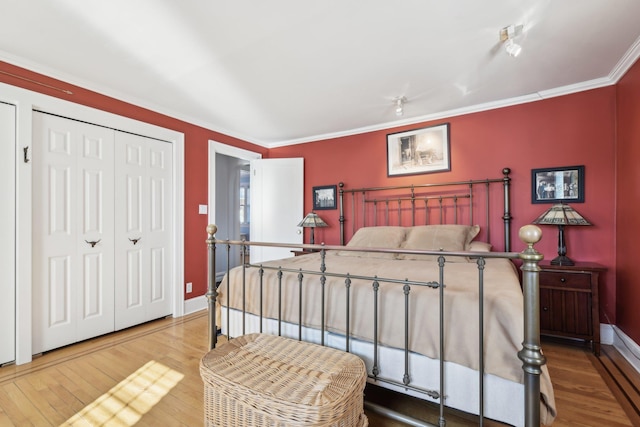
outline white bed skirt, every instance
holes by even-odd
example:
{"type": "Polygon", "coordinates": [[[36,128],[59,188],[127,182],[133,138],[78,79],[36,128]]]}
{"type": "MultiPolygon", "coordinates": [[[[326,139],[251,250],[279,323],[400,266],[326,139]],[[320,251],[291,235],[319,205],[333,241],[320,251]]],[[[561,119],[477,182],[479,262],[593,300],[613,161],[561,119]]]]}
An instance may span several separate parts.
{"type": "MultiPolygon", "coordinates": [[[[524,426],[524,385],[489,374],[484,374],[484,417],[516,426],[524,426]]],[[[479,411],[479,376],[478,371],[450,362],[444,362],[446,406],[477,415],[479,411]]],[[[412,387],[439,391],[439,361],[414,353],[409,353],[409,372],[412,387]]],[[[378,354],[379,378],[389,379],[397,383],[403,383],[405,351],[378,345],[378,354]]],[[[245,316],[245,330],[242,329],[242,311],[231,310],[230,317],[231,328],[229,334],[233,337],[260,331],[259,317],[248,313],[245,316]]],[[[369,374],[371,374],[373,365],[373,344],[351,338],[349,342],[350,352],[359,356],[364,360],[369,374]]],[[[431,398],[427,394],[383,381],[379,381],[369,378],[368,382],[425,400],[439,404],[439,400],[431,398]]],[[[342,350],[346,349],[346,336],[325,331],[325,345],[342,350]]],[[[302,340],[321,344],[321,332],[316,329],[302,327],[302,340]]],[[[297,339],[299,332],[298,325],[282,322],[281,327],[282,335],[297,339]]],[[[278,334],[278,321],[271,319],[263,319],[262,333],[278,334]]],[[[225,306],[221,313],[222,333],[227,335],[227,314],[225,306]]]]}

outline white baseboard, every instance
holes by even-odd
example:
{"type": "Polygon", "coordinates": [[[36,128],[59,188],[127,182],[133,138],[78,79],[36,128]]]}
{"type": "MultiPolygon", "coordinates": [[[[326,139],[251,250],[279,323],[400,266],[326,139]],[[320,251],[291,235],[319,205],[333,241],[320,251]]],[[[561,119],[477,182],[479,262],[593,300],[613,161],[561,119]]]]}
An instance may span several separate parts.
{"type": "Polygon", "coordinates": [[[202,296],[195,297],[184,301],[184,314],[187,315],[198,311],[203,310],[208,308],[208,302],[206,296],[202,294],[202,296]]]}
{"type": "MultiPolygon", "coordinates": [[[[629,337],[615,325],[606,325],[612,338],[612,344],[625,359],[640,373],[640,346],[629,337]]],[[[600,339],[602,343],[605,344],[604,340],[600,339]]],[[[600,331],[603,331],[602,327],[600,331]]]]}
{"type": "Polygon", "coordinates": [[[614,343],[614,338],[615,334],[613,329],[613,325],[607,324],[602,324],[601,322],[600,327],[600,340],[601,344],[608,345],[613,345],[614,343]]]}

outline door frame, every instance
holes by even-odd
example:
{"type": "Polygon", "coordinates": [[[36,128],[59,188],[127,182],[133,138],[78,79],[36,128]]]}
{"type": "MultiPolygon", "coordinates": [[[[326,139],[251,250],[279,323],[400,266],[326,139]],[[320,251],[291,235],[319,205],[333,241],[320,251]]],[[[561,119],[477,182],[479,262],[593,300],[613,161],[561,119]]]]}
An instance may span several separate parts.
{"type": "Polygon", "coordinates": [[[174,158],[173,183],[173,214],[174,224],[173,237],[175,248],[172,262],[174,266],[172,294],[173,317],[181,317],[185,314],[183,288],[184,274],[184,134],[179,132],[111,113],[2,83],[0,83],[0,100],[16,106],[16,131],[17,135],[15,152],[16,178],[16,364],[23,364],[32,361],[31,343],[32,331],[32,214],[32,190],[33,172],[30,161],[25,162],[23,147],[32,147],[32,111],[36,110],[94,123],[127,132],[139,134],[166,141],[171,143],[174,158]]]}

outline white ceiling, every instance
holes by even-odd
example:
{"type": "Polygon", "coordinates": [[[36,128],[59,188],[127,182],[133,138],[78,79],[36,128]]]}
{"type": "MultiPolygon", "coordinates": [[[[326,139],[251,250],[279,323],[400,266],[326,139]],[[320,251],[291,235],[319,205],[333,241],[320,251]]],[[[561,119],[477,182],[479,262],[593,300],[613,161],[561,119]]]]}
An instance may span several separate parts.
{"type": "Polygon", "coordinates": [[[613,84],[640,55],[640,0],[277,0],[0,0],[0,59],[21,66],[236,137],[268,147],[308,141],[434,119],[613,84]],[[508,57],[499,39],[499,30],[511,24],[523,24],[523,34],[515,40],[524,48],[519,58],[508,57]],[[399,118],[394,114],[393,98],[406,96],[405,115],[399,118]]]}

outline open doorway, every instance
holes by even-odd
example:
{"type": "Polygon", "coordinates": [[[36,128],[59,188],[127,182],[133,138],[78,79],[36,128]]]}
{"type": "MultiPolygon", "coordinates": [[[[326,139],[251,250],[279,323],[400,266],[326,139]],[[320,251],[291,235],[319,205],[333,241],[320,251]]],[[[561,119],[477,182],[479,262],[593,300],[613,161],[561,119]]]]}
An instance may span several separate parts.
{"type": "MultiPolygon", "coordinates": [[[[296,227],[303,215],[304,175],[304,162],[302,158],[277,159],[261,159],[261,154],[209,140],[209,223],[217,225],[218,229],[216,236],[219,240],[231,239],[240,241],[244,234],[249,241],[302,244],[302,228],[296,227]],[[244,208],[241,208],[241,188],[244,184],[243,195],[244,208]],[[244,220],[240,220],[242,211],[244,220]]],[[[291,251],[286,248],[251,246],[251,262],[255,263],[292,256],[291,251]]],[[[228,264],[226,250],[216,250],[216,280],[221,280],[228,267],[241,265],[240,248],[234,246],[237,251],[230,253],[228,264]]]]}
{"type": "MultiPolygon", "coordinates": [[[[218,237],[222,239],[235,240],[250,240],[250,164],[248,160],[217,153],[215,157],[215,208],[215,219],[219,232],[218,237]]],[[[233,246],[229,255],[229,269],[241,264],[241,247],[233,246]]],[[[215,261],[223,264],[226,270],[227,259],[226,255],[215,261]]]]}
{"type": "MultiPolygon", "coordinates": [[[[209,140],[209,213],[208,222],[217,225],[218,229],[217,238],[239,240],[246,236],[246,240],[250,240],[251,204],[252,194],[250,186],[250,165],[252,160],[261,158],[261,154],[209,140]],[[245,188],[241,193],[241,187],[245,188]]],[[[227,257],[226,250],[218,250],[216,254],[216,280],[221,280],[227,269],[227,257]]],[[[240,264],[240,249],[229,254],[229,267],[231,268],[240,264]]]]}

